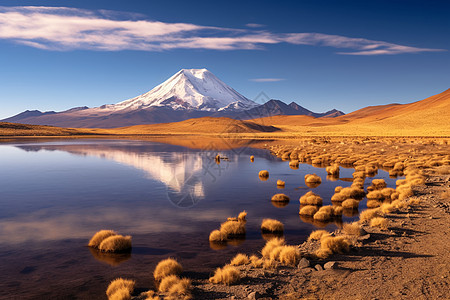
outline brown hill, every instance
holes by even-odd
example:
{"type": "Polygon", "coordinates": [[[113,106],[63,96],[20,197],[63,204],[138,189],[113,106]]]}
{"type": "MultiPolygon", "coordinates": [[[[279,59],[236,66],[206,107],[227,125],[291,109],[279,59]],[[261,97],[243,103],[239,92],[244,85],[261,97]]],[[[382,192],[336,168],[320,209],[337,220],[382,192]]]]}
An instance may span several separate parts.
{"type": "Polygon", "coordinates": [[[192,119],[179,122],[144,125],[139,125],[106,130],[106,132],[114,134],[217,134],[250,133],[277,132],[281,130],[279,128],[268,125],[260,124],[250,121],[245,121],[222,117],[218,118],[208,117],[192,119]]]}
{"type": "Polygon", "coordinates": [[[278,116],[252,120],[259,124],[268,124],[279,127],[285,132],[311,134],[352,135],[425,135],[450,136],[450,89],[439,94],[410,104],[393,104],[367,107],[348,114],[334,118],[315,118],[304,116],[278,116]]]}
{"type": "MultiPolygon", "coordinates": [[[[16,123],[0,122],[0,136],[62,136],[85,135],[89,135],[96,134],[91,130],[87,129],[65,128],[55,127],[51,126],[33,125],[20,124],[16,123]]],[[[99,131],[98,134],[102,134],[99,131]]]]}

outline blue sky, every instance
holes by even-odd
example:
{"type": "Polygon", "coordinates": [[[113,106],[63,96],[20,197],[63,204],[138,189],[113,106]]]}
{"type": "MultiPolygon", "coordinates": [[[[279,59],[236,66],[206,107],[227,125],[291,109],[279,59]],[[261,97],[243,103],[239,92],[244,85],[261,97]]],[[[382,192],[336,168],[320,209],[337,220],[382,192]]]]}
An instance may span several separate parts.
{"type": "Polygon", "coordinates": [[[422,99],[450,88],[450,2],[429,0],[417,1],[398,0],[380,1],[225,1],[218,3],[214,1],[90,1],[51,0],[43,1],[0,0],[0,118],[11,116],[27,109],[52,110],[59,111],[78,106],[95,106],[122,101],[146,92],[183,68],[206,68],[246,97],[253,99],[261,92],[287,103],[294,101],[311,110],[320,112],[335,108],[348,112],[370,105],[411,102],[422,99]]]}

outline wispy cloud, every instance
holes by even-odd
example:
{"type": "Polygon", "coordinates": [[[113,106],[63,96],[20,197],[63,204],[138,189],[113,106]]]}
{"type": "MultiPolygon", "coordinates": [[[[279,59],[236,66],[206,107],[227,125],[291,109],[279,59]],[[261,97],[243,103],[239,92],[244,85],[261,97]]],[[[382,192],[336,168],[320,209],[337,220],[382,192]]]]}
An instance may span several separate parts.
{"type": "Polygon", "coordinates": [[[98,11],[61,7],[0,7],[0,39],[8,40],[31,47],[48,50],[93,50],[114,51],[127,50],[160,51],[175,49],[248,50],[263,49],[266,45],[285,43],[298,45],[322,46],[346,49],[337,53],[348,55],[378,55],[446,51],[441,49],[419,48],[366,39],[316,33],[273,33],[268,31],[255,29],[261,24],[247,24],[248,29],[237,29],[198,25],[187,23],[167,23],[148,20],[143,15],[104,11],[98,11]]]}
{"type": "Polygon", "coordinates": [[[263,24],[251,23],[246,24],[247,27],[254,28],[258,28],[265,27],[265,25],[263,24]]]}
{"type": "Polygon", "coordinates": [[[250,79],[250,81],[257,82],[277,82],[285,80],[284,78],[253,78],[255,79],[250,79]]]}

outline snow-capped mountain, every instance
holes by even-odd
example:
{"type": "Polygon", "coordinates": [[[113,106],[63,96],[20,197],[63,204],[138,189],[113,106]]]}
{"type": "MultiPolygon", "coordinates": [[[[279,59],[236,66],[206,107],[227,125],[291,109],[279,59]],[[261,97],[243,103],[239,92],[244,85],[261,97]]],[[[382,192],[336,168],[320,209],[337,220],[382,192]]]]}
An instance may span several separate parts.
{"type": "Polygon", "coordinates": [[[146,93],[131,99],[114,104],[110,104],[92,108],[84,107],[79,107],[60,112],[54,112],[26,111],[1,121],[37,125],[49,125],[63,127],[94,128],[108,128],[147,124],[174,122],[195,118],[210,116],[215,117],[227,117],[239,119],[249,119],[281,114],[305,114],[320,117],[327,114],[316,114],[299,106],[295,107],[291,105],[286,108],[284,103],[273,105],[272,100],[261,106],[248,99],[227,85],[206,69],[182,69],[167,80],[146,93]]]}
{"type": "Polygon", "coordinates": [[[112,105],[101,106],[102,109],[116,111],[126,111],[144,109],[152,107],[169,107],[175,110],[180,110],[189,109],[205,111],[219,111],[223,109],[244,110],[257,106],[257,104],[243,96],[227,85],[206,69],[182,69],[167,80],[146,93],[131,99],[112,105]]]}

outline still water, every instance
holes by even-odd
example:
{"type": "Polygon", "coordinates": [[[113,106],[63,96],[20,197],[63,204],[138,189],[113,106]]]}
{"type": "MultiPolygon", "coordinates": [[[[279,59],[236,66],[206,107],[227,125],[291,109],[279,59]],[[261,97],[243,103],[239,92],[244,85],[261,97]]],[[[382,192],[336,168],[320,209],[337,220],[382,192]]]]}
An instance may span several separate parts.
{"type": "MultiPolygon", "coordinates": [[[[287,163],[271,155],[268,151],[246,147],[224,150],[211,148],[205,149],[193,149],[153,142],[113,140],[56,140],[50,141],[6,142],[0,144],[0,299],[106,299],[105,290],[111,280],[120,276],[137,280],[138,289],[146,290],[153,287],[152,272],[158,262],[167,257],[175,257],[184,267],[186,276],[193,278],[208,278],[215,268],[224,264],[238,252],[255,253],[266,243],[260,231],[262,218],[275,218],[284,223],[287,243],[298,244],[304,241],[311,231],[320,226],[333,231],[338,224],[313,224],[298,217],[299,197],[310,190],[321,195],[328,205],[337,185],[350,186],[353,169],[341,169],[342,180],[328,180],[324,169],[302,163],[297,170],[290,169],[287,163]],[[133,235],[133,248],[131,254],[107,255],[91,251],[86,245],[92,235],[100,229],[112,229],[124,235],[133,235]],[[219,249],[211,248],[208,235],[230,216],[235,216],[244,209],[248,212],[246,238],[219,249]],[[316,173],[324,180],[319,187],[312,189],[305,186],[303,177],[309,173],[316,173]],[[274,206],[270,200],[272,194],[283,192],[291,197],[289,204],[283,207],[274,206]],[[270,172],[269,180],[261,182],[257,173],[264,169],[270,172]],[[217,164],[214,159],[218,152],[229,159],[217,164]],[[275,186],[277,179],[285,180],[286,186],[282,191],[275,186]],[[255,162],[250,162],[250,155],[255,155],[255,162]]],[[[384,178],[390,187],[395,187],[395,182],[381,169],[375,178],[384,178]]],[[[344,215],[343,221],[351,221],[354,217],[344,215]]],[[[359,208],[366,207],[363,200],[359,208]]]]}

